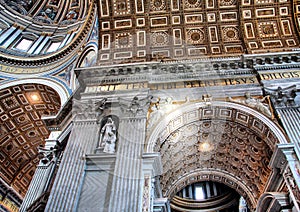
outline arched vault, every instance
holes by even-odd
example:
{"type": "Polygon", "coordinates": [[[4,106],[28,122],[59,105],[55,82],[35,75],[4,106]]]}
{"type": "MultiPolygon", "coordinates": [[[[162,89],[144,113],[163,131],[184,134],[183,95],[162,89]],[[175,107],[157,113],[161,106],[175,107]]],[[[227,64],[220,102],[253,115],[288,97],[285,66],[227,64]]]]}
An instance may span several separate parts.
{"type": "Polygon", "coordinates": [[[271,120],[257,111],[239,104],[226,102],[214,102],[209,106],[202,102],[185,105],[177,109],[160,120],[157,125],[150,133],[147,139],[146,148],[146,152],[160,152],[161,154],[163,169],[163,173],[161,177],[161,183],[164,196],[171,198],[179,191],[187,185],[200,181],[215,181],[223,183],[233,188],[241,194],[246,200],[251,208],[255,208],[258,200],[264,189],[271,171],[268,165],[276,144],[288,142],[280,127],[271,120]]]}

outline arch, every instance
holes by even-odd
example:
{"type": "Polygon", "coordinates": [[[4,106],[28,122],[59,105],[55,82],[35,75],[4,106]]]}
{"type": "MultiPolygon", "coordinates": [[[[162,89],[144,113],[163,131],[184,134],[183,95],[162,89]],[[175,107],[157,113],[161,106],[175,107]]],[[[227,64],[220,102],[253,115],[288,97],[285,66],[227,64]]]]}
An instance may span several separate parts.
{"type": "Polygon", "coordinates": [[[256,110],[237,103],[216,101],[209,105],[205,102],[191,103],[182,105],[159,121],[157,125],[150,133],[146,141],[145,151],[150,152],[160,151],[164,170],[161,179],[163,194],[170,197],[180,190],[177,187],[182,188],[193,177],[195,181],[204,180],[220,181],[226,185],[233,188],[244,197],[251,208],[255,208],[258,200],[263,191],[271,171],[268,167],[269,161],[277,143],[288,143],[287,138],[281,128],[270,119],[256,110]],[[207,150],[203,150],[201,146],[204,143],[209,143],[211,149],[207,150]],[[251,142],[250,148],[243,148],[249,146],[249,142],[251,142]],[[200,176],[206,176],[203,180],[200,176]],[[207,133],[207,137],[202,136],[207,133]]]}
{"type": "Polygon", "coordinates": [[[50,87],[55,90],[58,94],[60,98],[61,102],[61,106],[63,106],[67,101],[70,95],[67,89],[61,84],[55,81],[48,78],[32,78],[30,79],[20,79],[8,82],[2,85],[0,85],[0,90],[3,89],[13,86],[17,85],[26,84],[39,84],[46,85],[50,87]]]}
{"type": "MultiPolygon", "coordinates": [[[[189,120],[187,114],[200,108],[204,108],[208,105],[204,102],[199,102],[197,103],[192,103],[187,105],[183,105],[160,120],[156,127],[150,132],[149,136],[146,141],[146,152],[153,152],[153,149],[156,144],[157,140],[163,141],[168,135],[181,127],[194,121],[199,119],[199,117],[194,117],[189,120]],[[183,122],[175,127],[170,127],[166,131],[166,126],[168,127],[171,121],[173,121],[180,116],[184,117],[183,118],[183,122]],[[161,133],[164,133],[164,135],[160,136],[161,133]]],[[[280,143],[287,143],[287,137],[279,127],[279,126],[275,124],[272,120],[267,117],[259,112],[253,109],[243,105],[230,102],[215,101],[211,103],[211,107],[218,107],[231,108],[243,111],[245,113],[251,115],[264,123],[274,134],[280,143]]]]}
{"type": "Polygon", "coordinates": [[[194,170],[194,172],[190,173],[188,173],[180,179],[174,182],[174,183],[169,190],[167,194],[167,198],[171,199],[175,194],[186,186],[195,182],[208,181],[212,181],[221,183],[232,188],[237,191],[240,195],[244,197],[247,202],[252,206],[256,205],[256,200],[252,193],[245,184],[241,181],[237,181],[235,176],[225,171],[219,170],[211,170],[208,169],[204,170],[194,170]]]}
{"type": "Polygon", "coordinates": [[[80,56],[76,65],[77,68],[80,68],[82,64],[83,64],[88,66],[84,66],[82,67],[87,67],[93,64],[90,62],[94,62],[92,61],[86,62],[85,60],[90,53],[94,52],[95,54],[95,62],[97,59],[97,46],[95,44],[91,43],[87,45],[83,52],[80,56]],[[85,63],[87,64],[84,64],[85,63]]]}
{"type": "Polygon", "coordinates": [[[282,211],[283,208],[286,208],[290,206],[289,199],[289,197],[287,193],[271,192],[266,192],[268,193],[264,193],[260,198],[257,205],[257,212],[263,212],[268,211],[277,212],[282,211]]]}
{"type": "Polygon", "coordinates": [[[45,124],[41,119],[42,116],[53,116],[58,113],[61,107],[61,103],[59,95],[54,89],[47,85],[31,83],[27,83],[23,84],[13,85],[0,90],[1,99],[0,106],[1,109],[0,114],[2,122],[1,127],[1,137],[6,139],[1,139],[0,143],[1,147],[0,153],[1,155],[1,178],[18,193],[24,197],[39,161],[38,154],[38,150],[40,146],[45,144],[45,140],[49,137],[50,132],[45,124]]]}

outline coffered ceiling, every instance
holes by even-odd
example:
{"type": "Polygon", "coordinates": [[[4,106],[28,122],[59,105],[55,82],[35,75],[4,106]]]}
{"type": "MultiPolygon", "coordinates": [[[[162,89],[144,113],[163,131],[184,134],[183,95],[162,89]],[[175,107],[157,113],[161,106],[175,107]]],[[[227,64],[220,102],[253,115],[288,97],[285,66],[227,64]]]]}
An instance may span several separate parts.
{"type": "Polygon", "coordinates": [[[49,132],[45,125],[41,119],[41,116],[48,115],[53,115],[57,113],[60,108],[60,99],[57,93],[51,88],[47,86],[38,84],[25,84],[23,85],[18,85],[7,88],[0,91],[0,176],[6,183],[10,185],[20,194],[24,196],[34,173],[36,167],[39,161],[37,148],[45,143],[45,139],[49,137],[49,132]]]}
{"type": "Polygon", "coordinates": [[[204,181],[214,181],[223,183],[239,192],[246,200],[250,208],[255,206],[257,201],[264,190],[271,171],[268,165],[274,150],[275,144],[279,142],[274,133],[266,124],[257,118],[238,109],[218,107],[207,107],[185,113],[173,118],[161,132],[159,136],[159,141],[153,150],[160,152],[162,157],[163,171],[161,178],[161,182],[164,195],[171,198],[179,191],[186,186],[195,182],[204,181]]]}
{"type": "Polygon", "coordinates": [[[205,56],[220,56],[282,51],[291,51],[299,47],[299,20],[298,16],[300,5],[296,2],[285,0],[175,0],[168,1],[164,0],[150,0],[146,1],[140,0],[101,0],[99,17],[100,23],[100,63],[115,61],[120,63],[136,61],[167,60],[175,60],[197,58],[205,56]]]}

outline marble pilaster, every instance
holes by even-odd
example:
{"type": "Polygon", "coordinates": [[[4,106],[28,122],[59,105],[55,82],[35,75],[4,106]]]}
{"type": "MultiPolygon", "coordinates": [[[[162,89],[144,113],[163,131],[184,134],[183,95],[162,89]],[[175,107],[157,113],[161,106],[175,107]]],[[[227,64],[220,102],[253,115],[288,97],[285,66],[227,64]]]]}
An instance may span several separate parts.
{"type": "Polygon", "coordinates": [[[57,142],[56,140],[52,140],[48,139],[46,142],[45,148],[42,148],[39,150],[42,158],[41,159],[34,176],[32,180],[29,188],[23,201],[19,211],[21,212],[25,212],[30,205],[45,192],[46,192],[50,184],[50,182],[54,173],[59,159],[58,156],[60,150],[58,149],[57,142]]]}
{"type": "Polygon", "coordinates": [[[73,99],[73,111],[72,109],[73,119],[72,130],[69,137],[68,142],[65,148],[61,162],[47,203],[45,211],[64,211],[64,212],[76,210],[78,203],[78,199],[80,196],[81,185],[83,180],[85,164],[86,164],[85,155],[92,152],[98,141],[98,135],[99,127],[97,123],[97,112],[94,103],[91,101],[82,101],[73,99]]]}
{"type": "Polygon", "coordinates": [[[136,212],[141,211],[142,201],[142,188],[143,184],[142,165],[142,155],[144,146],[146,127],[146,116],[150,102],[148,97],[142,99],[135,97],[129,101],[123,99],[119,99],[121,112],[118,135],[118,143],[116,155],[116,163],[114,173],[114,177],[112,185],[112,190],[110,198],[109,210],[110,212],[129,211],[136,212]]]}

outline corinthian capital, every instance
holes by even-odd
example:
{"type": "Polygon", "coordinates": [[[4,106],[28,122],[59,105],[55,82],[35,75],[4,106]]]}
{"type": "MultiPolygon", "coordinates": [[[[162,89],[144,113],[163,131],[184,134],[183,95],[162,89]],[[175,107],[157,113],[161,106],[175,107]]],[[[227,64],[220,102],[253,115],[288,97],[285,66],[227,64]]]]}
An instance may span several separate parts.
{"type": "Polygon", "coordinates": [[[298,95],[296,94],[297,90],[296,85],[294,85],[287,87],[283,88],[279,86],[280,87],[274,88],[264,88],[266,93],[266,94],[270,95],[273,105],[277,108],[293,107],[298,106],[295,102],[295,97],[298,95]]]}
{"type": "Polygon", "coordinates": [[[95,119],[102,114],[103,110],[104,110],[107,99],[105,98],[101,99],[101,100],[94,102],[91,100],[89,100],[86,102],[74,99],[73,100],[72,112],[75,118],[75,119],[79,120],[90,119],[95,119]]]}
{"type": "Polygon", "coordinates": [[[144,98],[140,98],[136,96],[132,99],[129,99],[119,98],[119,102],[122,112],[126,114],[126,115],[133,116],[139,115],[146,114],[148,110],[152,97],[153,96],[148,96],[144,98]]]}

